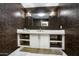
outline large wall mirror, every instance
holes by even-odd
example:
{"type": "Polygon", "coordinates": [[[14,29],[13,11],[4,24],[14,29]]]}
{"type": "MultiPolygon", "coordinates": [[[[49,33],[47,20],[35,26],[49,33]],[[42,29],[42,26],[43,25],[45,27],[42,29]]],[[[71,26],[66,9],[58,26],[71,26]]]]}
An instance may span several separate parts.
{"type": "Polygon", "coordinates": [[[56,7],[49,7],[51,8],[45,7],[40,7],[36,8],[32,8],[23,10],[25,11],[25,18],[26,16],[25,20],[27,21],[24,21],[28,23],[24,23],[28,25],[25,25],[28,27],[26,28],[35,29],[40,29],[38,28],[46,29],[50,27],[49,23],[50,25],[50,19],[49,21],[50,17],[52,17],[57,16],[56,7]]]}

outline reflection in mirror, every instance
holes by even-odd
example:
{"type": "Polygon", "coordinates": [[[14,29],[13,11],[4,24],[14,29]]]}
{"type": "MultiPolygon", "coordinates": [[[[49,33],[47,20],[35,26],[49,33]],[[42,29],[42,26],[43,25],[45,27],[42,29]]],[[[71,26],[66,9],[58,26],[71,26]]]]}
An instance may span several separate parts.
{"type": "Polygon", "coordinates": [[[41,26],[48,26],[48,21],[41,21],[41,26]]]}

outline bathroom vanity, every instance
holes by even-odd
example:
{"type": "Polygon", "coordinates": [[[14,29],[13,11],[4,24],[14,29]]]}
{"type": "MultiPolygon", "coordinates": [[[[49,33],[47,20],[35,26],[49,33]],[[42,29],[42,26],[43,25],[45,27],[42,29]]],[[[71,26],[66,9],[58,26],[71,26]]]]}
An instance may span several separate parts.
{"type": "Polygon", "coordinates": [[[20,48],[17,49],[8,56],[43,56],[47,55],[56,56],[67,56],[63,50],[65,49],[65,30],[38,30],[24,29],[17,29],[17,44],[20,48]]]}
{"type": "Polygon", "coordinates": [[[18,44],[16,44],[20,47],[26,47],[35,48],[39,48],[52,49],[65,49],[65,30],[38,30],[24,29],[17,29],[17,40],[18,44]]]}

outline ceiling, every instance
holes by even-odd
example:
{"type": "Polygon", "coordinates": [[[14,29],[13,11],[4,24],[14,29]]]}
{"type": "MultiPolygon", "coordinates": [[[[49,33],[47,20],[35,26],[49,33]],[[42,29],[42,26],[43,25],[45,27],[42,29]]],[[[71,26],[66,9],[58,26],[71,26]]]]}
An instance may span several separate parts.
{"type": "Polygon", "coordinates": [[[24,8],[28,8],[41,7],[47,7],[54,6],[58,6],[60,4],[58,3],[21,3],[21,4],[24,8]]]}

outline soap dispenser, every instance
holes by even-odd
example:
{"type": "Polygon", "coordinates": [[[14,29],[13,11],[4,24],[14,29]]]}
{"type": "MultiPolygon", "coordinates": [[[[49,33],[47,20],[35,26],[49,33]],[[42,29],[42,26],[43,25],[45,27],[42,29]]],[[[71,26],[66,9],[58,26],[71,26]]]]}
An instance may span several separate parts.
{"type": "Polygon", "coordinates": [[[60,29],[62,29],[62,25],[60,25],[60,29]]]}

